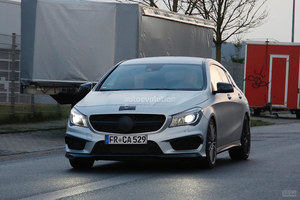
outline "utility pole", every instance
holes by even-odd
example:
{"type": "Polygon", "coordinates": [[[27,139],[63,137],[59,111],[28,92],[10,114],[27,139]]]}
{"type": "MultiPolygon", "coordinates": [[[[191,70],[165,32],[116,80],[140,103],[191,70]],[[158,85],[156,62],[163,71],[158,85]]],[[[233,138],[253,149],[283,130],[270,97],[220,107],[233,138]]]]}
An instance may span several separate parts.
{"type": "Polygon", "coordinates": [[[293,44],[294,42],[294,36],[295,22],[295,0],[293,0],[293,5],[292,20],[292,39],[291,40],[293,44]]]}

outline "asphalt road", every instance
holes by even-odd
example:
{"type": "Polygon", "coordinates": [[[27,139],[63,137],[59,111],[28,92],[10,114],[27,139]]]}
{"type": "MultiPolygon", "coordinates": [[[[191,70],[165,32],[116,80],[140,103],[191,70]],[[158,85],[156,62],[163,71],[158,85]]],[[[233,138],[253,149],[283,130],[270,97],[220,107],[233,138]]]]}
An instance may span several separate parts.
{"type": "Polygon", "coordinates": [[[249,161],[235,162],[231,161],[227,152],[218,155],[217,166],[211,170],[205,170],[190,162],[127,162],[100,161],[96,162],[93,168],[87,171],[78,171],[71,169],[63,151],[61,150],[33,154],[8,158],[0,160],[0,199],[109,199],[113,200],[120,199],[124,200],[159,199],[184,200],[188,199],[207,200],[242,200],[268,199],[272,200],[281,199],[300,199],[300,154],[300,123],[294,123],[252,128],[252,151],[249,161]]]}

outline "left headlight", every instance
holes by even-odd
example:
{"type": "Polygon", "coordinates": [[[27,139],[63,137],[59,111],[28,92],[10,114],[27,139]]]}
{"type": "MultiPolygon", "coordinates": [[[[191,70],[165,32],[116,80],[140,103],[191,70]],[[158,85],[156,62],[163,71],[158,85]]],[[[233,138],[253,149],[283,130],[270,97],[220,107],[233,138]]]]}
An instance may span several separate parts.
{"type": "Polygon", "coordinates": [[[74,125],[84,127],[88,127],[87,118],[84,114],[80,113],[79,111],[74,108],[71,111],[70,117],[70,121],[72,125],[74,125]]]}
{"type": "Polygon", "coordinates": [[[181,126],[188,125],[196,125],[200,120],[202,116],[201,108],[193,108],[186,111],[173,115],[172,118],[171,124],[168,126],[171,127],[181,126]]]}

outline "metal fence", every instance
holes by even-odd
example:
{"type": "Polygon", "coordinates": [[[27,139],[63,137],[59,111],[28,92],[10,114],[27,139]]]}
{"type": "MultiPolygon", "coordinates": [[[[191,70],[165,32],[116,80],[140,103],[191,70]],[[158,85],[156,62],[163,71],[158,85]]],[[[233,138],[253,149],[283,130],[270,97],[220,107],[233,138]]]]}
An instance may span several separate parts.
{"type": "Polygon", "coordinates": [[[228,62],[223,61],[222,63],[226,69],[227,69],[238,86],[243,92],[244,75],[244,64],[243,64],[228,62]]]}
{"type": "Polygon", "coordinates": [[[19,62],[20,64],[21,37],[20,35],[12,34],[13,35],[0,34],[0,103],[9,103],[13,106],[15,104],[23,103],[27,104],[31,103],[31,95],[25,94],[20,94],[20,67],[19,62]]]}
{"type": "Polygon", "coordinates": [[[32,120],[34,118],[41,118],[34,120],[51,119],[55,119],[61,116],[65,115],[69,112],[69,108],[65,107],[61,108],[60,105],[52,105],[56,103],[48,95],[46,99],[43,95],[23,94],[20,92],[21,88],[20,79],[20,70],[21,48],[21,36],[14,34],[9,35],[0,33],[0,123],[11,123],[10,119],[13,119],[15,123],[18,118],[19,122],[26,122],[28,117],[32,120]],[[44,104],[40,105],[35,104],[36,100],[38,104],[44,104]]]}

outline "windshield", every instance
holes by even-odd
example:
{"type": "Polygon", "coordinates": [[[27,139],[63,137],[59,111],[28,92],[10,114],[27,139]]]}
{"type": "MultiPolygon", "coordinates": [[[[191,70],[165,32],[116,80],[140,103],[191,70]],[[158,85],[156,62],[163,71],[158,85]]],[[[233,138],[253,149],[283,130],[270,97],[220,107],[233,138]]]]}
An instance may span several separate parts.
{"type": "Polygon", "coordinates": [[[102,91],[121,90],[203,90],[206,86],[206,77],[204,72],[204,68],[202,65],[182,64],[145,64],[131,65],[121,64],[106,78],[98,88],[102,91]]]}

